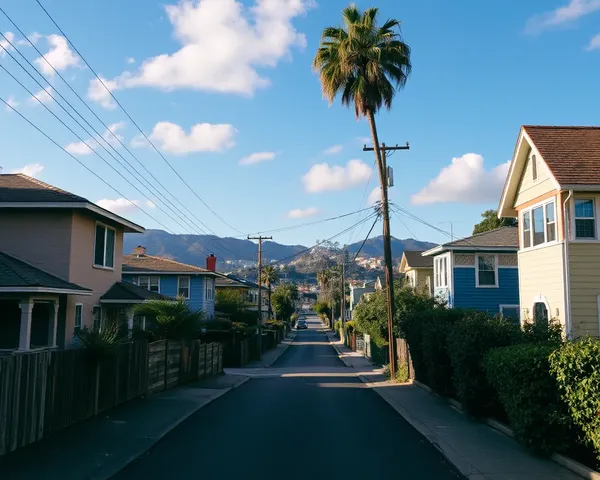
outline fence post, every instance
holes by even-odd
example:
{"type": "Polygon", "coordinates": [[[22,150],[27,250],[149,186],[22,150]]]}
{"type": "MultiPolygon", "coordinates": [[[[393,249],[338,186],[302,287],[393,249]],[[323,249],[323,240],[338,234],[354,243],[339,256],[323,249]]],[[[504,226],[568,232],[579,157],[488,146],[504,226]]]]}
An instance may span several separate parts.
{"type": "Polygon", "coordinates": [[[168,351],[169,341],[165,339],[165,348],[164,369],[164,388],[165,392],[167,390],[168,372],[168,351]]]}

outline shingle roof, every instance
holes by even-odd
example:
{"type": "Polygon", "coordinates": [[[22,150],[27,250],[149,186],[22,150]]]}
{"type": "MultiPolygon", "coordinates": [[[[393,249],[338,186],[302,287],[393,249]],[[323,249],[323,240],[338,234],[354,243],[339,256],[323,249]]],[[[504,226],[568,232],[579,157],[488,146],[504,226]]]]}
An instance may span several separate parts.
{"type": "Polygon", "coordinates": [[[418,251],[404,250],[403,254],[406,260],[407,265],[412,268],[433,268],[433,258],[421,256],[424,251],[418,251]]]}
{"type": "Polygon", "coordinates": [[[100,301],[129,300],[133,302],[138,302],[153,299],[168,299],[169,297],[156,293],[150,291],[146,289],[130,283],[124,282],[115,282],[105,294],[100,297],[100,301]]]}
{"type": "Polygon", "coordinates": [[[208,274],[213,275],[219,275],[214,272],[209,270],[192,265],[185,264],[171,259],[149,255],[141,255],[131,254],[123,256],[123,264],[122,268],[124,273],[140,273],[149,272],[172,273],[208,274]]]}
{"type": "Polygon", "coordinates": [[[572,126],[537,126],[525,125],[524,129],[531,139],[559,184],[564,185],[600,185],[600,127],[584,126],[580,127],[572,126]]]}
{"type": "Polygon", "coordinates": [[[223,277],[218,277],[215,281],[215,287],[225,287],[232,286],[242,288],[246,288],[250,289],[254,288],[258,288],[258,284],[245,279],[242,279],[230,274],[228,274],[223,277]]]}
{"type": "Polygon", "coordinates": [[[73,194],[60,189],[23,174],[0,174],[0,202],[70,202],[74,203],[85,202],[90,203],[87,199],[73,194]]]}
{"type": "Polygon", "coordinates": [[[79,293],[92,292],[92,290],[66,281],[60,278],[3,252],[0,252],[0,288],[7,287],[16,288],[35,288],[41,290],[46,289],[53,290],[57,289],[61,290],[72,291],[74,294],[79,293]]]}
{"type": "Polygon", "coordinates": [[[501,227],[499,228],[478,234],[441,245],[446,248],[459,247],[488,248],[512,248],[519,249],[518,227],[501,227]]]}

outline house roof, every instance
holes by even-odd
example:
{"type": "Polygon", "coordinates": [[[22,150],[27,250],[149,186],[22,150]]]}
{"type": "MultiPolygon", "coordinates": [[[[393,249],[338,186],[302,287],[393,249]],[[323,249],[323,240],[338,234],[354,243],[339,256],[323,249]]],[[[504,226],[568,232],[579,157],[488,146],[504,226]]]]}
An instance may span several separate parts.
{"type": "Polygon", "coordinates": [[[0,207],[5,208],[63,208],[87,210],[123,226],[127,232],[143,232],[144,228],[128,220],[98,206],[85,198],[63,190],[23,174],[0,174],[0,207]]]}
{"type": "Polygon", "coordinates": [[[440,253],[453,250],[476,251],[480,250],[487,251],[506,251],[510,252],[517,251],[519,247],[518,227],[501,227],[496,229],[477,234],[454,241],[443,244],[424,252],[423,255],[430,256],[434,256],[440,253]]]}
{"type": "Polygon", "coordinates": [[[433,268],[433,259],[430,257],[423,256],[424,251],[422,250],[418,251],[414,250],[406,250],[402,253],[408,267],[413,268],[433,268]]]}
{"type": "Polygon", "coordinates": [[[141,254],[130,254],[123,256],[123,262],[122,269],[123,273],[169,274],[196,274],[201,275],[220,276],[216,272],[192,265],[187,264],[163,257],[141,254]]]}
{"type": "Polygon", "coordinates": [[[227,274],[219,277],[215,281],[215,287],[234,287],[252,289],[258,289],[259,285],[253,282],[246,279],[242,279],[231,274],[227,274]]]}
{"type": "Polygon", "coordinates": [[[3,252],[0,252],[0,292],[25,292],[48,293],[90,295],[92,290],[66,281],[58,277],[3,252]]]}
{"type": "Polygon", "coordinates": [[[146,289],[133,284],[121,281],[114,283],[106,293],[100,297],[100,302],[105,303],[117,302],[126,303],[140,303],[146,300],[157,299],[169,299],[169,297],[156,293],[150,291],[146,289]]]}

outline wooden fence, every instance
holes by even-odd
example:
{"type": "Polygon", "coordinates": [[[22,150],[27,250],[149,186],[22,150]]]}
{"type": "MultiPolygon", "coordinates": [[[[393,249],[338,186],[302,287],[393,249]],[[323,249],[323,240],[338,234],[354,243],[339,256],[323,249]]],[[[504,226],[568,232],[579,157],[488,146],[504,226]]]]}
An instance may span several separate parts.
{"type": "Polygon", "coordinates": [[[93,357],[85,350],[65,350],[33,352],[0,357],[0,456],[39,440],[60,429],[92,417],[101,412],[143,395],[171,388],[180,384],[221,373],[223,368],[223,347],[219,344],[202,345],[198,342],[183,343],[163,340],[149,344],[143,341],[121,345],[115,355],[104,357],[93,357]]]}

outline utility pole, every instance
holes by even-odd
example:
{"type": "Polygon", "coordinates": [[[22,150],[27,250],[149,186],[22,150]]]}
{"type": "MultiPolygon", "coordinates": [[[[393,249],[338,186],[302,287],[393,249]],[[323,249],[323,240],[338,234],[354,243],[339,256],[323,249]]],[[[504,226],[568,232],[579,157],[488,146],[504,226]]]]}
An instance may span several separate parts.
{"type": "Polygon", "coordinates": [[[454,241],[455,237],[454,238],[453,228],[454,222],[450,221],[446,221],[448,222],[438,222],[441,224],[449,224],[450,226],[450,233],[451,241],[454,241]]]}
{"type": "MultiPolygon", "coordinates": [[[[399,146],[387,147],[384,143],[376,149],[380,152],[381,162],[378,166],[382,196],[382,210],[384,246],[384,257],[386,269],[386,273],[387,303],[389,355],[390,373],[392,379],[395,379],[396,369],[395,342],[393,331],[393,319],[395,311],[393,283],[393,263],[391,245],[391,239],[389,215],[388,190],[389,175],[387,165],[387,151],[410,150],[408,141],[405,146],[399,146]]],[[[366,144],[362,151],[374,151],[376,147],[366,147],[366,144]]]]}
{"type": "Polygon", "coordinates": [[[345,248],[342,256],[341,275],[341,320],[343,325],[346,320],[345,316],[346,310],[345,287],[345,275],[346,253],[345,248]]]}
{"type": "Polygon", "coordinates": [[[265,237],[261,236],[255,237],[248,236],[248,240],[258,240],[258,282],[257,280],[258,288],[258,341],[259,359],[262,355],[262,290],[262,244],[263,240],[272,240],[272,237],[265,237]]]}

